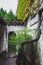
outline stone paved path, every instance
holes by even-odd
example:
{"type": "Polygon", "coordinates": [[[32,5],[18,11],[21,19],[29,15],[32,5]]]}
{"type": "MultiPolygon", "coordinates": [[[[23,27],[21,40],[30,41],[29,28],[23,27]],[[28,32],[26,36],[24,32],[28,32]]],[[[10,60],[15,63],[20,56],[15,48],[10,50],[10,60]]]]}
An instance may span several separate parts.
{"type": "Polygon", "coordinates": [[[0,59],[0,65],[16,65],[16,58],[7,58],[9,59],[4,60],[6,59],[0,59]]]}

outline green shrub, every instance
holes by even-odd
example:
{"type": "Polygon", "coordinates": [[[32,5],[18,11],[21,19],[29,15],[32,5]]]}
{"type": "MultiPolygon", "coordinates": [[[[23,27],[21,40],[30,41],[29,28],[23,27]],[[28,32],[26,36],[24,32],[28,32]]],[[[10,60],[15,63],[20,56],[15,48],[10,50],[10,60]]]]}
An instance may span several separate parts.
{"type": "Polygon", "coordinates": [[[32,34],[31,33],[36,31],[34,30],[28,30],[24,29],[24,30],[19,31],[17,35],[11,34],[13,35],[9,36],[9,40],[8,41],[10,46],[13,47],[11,46],[15,45],[18,50],[20,48],[23,41],[30,40],[32,39],[32,34]],[[18,47],[19,48],[17,48],[17,47],[18,47]]]}

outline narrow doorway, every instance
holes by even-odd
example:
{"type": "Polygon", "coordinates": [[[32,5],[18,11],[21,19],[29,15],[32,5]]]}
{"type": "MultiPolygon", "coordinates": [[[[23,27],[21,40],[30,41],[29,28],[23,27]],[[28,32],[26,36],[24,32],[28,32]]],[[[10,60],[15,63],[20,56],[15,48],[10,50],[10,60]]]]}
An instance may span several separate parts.
{"type": "Polygon", "coordinates": [[[14,57],[16,54],[16,46],[14,38],[15,38],[16,34],[15,32],[10,32],[8,35],[8,49],[9,57],[14,57]]]}

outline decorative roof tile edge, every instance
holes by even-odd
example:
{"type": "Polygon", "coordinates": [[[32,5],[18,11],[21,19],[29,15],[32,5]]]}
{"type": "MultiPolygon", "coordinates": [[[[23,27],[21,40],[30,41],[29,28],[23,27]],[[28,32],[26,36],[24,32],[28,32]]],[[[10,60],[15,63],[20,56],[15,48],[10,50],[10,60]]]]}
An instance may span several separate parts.
{"type": "Polygon", "coordinates": [[[12,25],[13,27],[13,25],[16,26],[25,26],[25,22],[21,21],[23,20],[17,19],[15,20],[17,21],[5,20],[8,26],[12,25]]]}

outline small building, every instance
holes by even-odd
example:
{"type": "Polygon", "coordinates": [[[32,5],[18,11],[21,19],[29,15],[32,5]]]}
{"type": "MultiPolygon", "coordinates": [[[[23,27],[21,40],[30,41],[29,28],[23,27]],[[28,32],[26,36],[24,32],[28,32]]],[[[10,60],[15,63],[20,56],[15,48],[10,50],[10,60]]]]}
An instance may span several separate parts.
{"type": "Polygon", "coordinates": [[[0,53],[4,51],[7,51],[8,53],[8,37],[11,32],[15,32],[17,35],[17,31],[23,30],[25,27],[24,25],[23,27],[23,23],[20,23],[20,21],[14,23],[13,21],[5,21],[1,15],[0,18],[0,53]]]}

